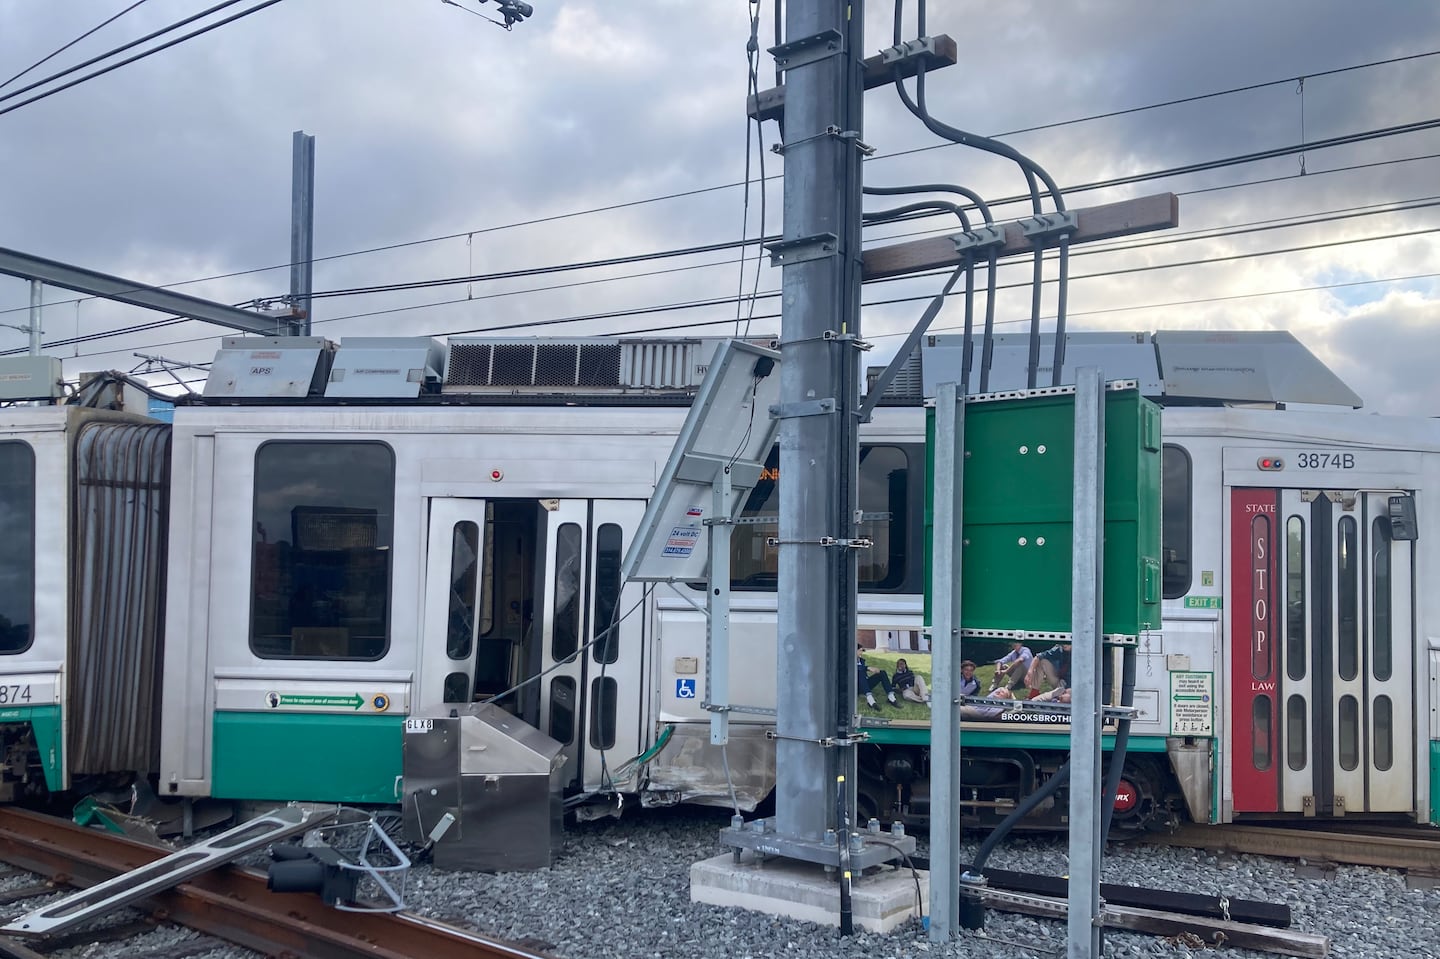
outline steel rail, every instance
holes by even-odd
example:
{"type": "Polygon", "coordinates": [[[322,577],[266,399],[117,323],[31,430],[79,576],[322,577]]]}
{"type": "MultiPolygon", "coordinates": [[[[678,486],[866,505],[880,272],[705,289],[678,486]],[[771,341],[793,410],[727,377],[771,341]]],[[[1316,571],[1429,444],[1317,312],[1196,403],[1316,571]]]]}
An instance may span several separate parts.
{"type": "Polygon", "coordinates": [[[1143,841],[1154,844],[1316,861],[1401,869],[1433,874],[1440,865],[1440,833],[1415,828],[1412,835],[1374,835],[1320,831],[1304,828],[1246,825],[1199,826],[1188,824],[1169,834],[1147,834],[1143,841]]]}
{"type": "MultiPolygon", "coordinates": [[[[288,953],[321,959],[550,959],[549,955],[502,942],[448,924],[409,913],[342,912],[326,906],[317,894],[268,892],[264,874],[250,869],[223,867],[195,877],[144,902],[158,917],[269,955],[288,953]]],[[[86,887],[163,857],[171,851],[54,818],[8,807],[0,807],[0,860],[68,884],[86,887]]]]}

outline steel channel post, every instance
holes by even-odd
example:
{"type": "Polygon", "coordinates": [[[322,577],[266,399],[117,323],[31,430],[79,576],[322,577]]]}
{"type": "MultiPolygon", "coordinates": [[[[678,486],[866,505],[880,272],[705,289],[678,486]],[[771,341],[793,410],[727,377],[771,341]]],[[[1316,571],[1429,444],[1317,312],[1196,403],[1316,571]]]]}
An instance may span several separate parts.
{"type": "Polygon", "coordinates": [[[861,132],[862,76],[857,55],[864,20],[861,0],[792,0],[786,11],[786,41],[838,36],[844,39],[829,55],[786,66],[784,238],[787,244],[830,235],[830,243],[812,244],[811,256],[782,257],[781,408],[827,398],[836,400],[833,414],[785,417],[779,431],[781,483],[779,507],[777,777],[776,830],[782,837],[819,845],[833,822],[833,785],[842,774],[849,785],[849,809],[854,810],[855,752],[853,745],[826,746],[837,737],[847,738],[855,707],[856,582],[854,557],[846,546],[821,546],[822,538],[853,538],[857,455],[858,362],[854,340],[859,334],[861,172],[856,139],[861,132]]]}
{"type": "Polygon", "coordinates": [[[1076,371],[1074,430],[1072,626],[1071,770],[1069,809],[1069,878],[1067,930],[1067,959],[1095,959],[1100,955],[1101,941],[1099,881],[1103,839],[1099,793],[1101,762],[1101,704],[1102,608],[1104,504],[1104,385],[1099,367],[1082,367],[1076,371]]]}
{"type": "Polygon", "coordinates": [[[299,318],[290,320],[293,334],[311,336],[311,303],[313,262],[314,174],[315,138],[300,131],[295,131],[292,138],[292,197],[291,220],[290,285],[292,309],[300,311],[299,318]]]}
{"type": "Polygon", "coordinates": [[[961,827],[958,806],[961,790],[961,720],[958,693],[960,686],[961,561],[962,557],[964,406],[954,383],[939,384],[936,401],[934,484],[934,531],[932,548],[933,592],[931,635],[932,668],[931,765],[931,869],[929,938],[933,942],[950,942],[960,929],[959,904],[961,827]]]}

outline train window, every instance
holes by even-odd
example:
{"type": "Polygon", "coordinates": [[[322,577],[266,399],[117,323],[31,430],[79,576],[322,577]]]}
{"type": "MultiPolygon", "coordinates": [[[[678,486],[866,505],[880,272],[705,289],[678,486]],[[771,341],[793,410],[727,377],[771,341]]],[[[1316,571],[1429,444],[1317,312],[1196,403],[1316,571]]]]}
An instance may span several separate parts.
{"type": "Polygon", "coordinates": [[[576,681],[571,677],[558,677],[551,683],[550,694],[550,726],[548,733],[551,738],[565,745],[570,745],[574,741],[575,717],[576,681]]]}
{"type": "Polygon", "coordinates": [[[445,678],[443,684],[443,702],[448,703],[467,703],[471,701],[470,688],[470,676],[465,672],[458,671],[449,673],[445,678]]]}
{"type": "Polygon", "coordinates": [[[1288,677],[1293,680],[1302,680],[1306,674],[1307,631],[1306,626],[1305,529],[1303,520],[1296,515],[1287,520],[1286,593],[1286,669],[1288,677]]]}
{"type": "Polygon", "coordinates": [[[589,740],[591,746],[597,749],[609,749],[614,747],[616,740],[617,695],[618,687],[616,681],[613,677],[597,677],[591,684],[590,735],[589,740]]]}
{"type": "Polygon", "coordinates": [[[250,647],[259,658],[379,660],[388,648],[395,464],[392,451],[384,443],[273,441],[260,446],[255,459],[250,647]]]}
{"type": "Polygon", "coordinates": [[[34,453],[29,445],[21,442],[0,443],[0,540],[6,547],[0,554],[0,654],[21,653],[30,647],[33,637],[35,578],[35,534],[36,490],[34,453]]]}
{"type": "Polygon", "coordinates": [[[1192,580],[1191,503],[1192,470],[1189,454],[1180,446],[1164,445],[1162,452],[1162,594],[1165,599],[1174,599],[1184,596],[1190,589],[1192,580]]]}
{"type": "Polygon", "coordinates": [[[1382,695],[1376,698],[1373,705],[1373,753],[1375,769],[1382,771],[1390,770],[1393,764],[1393,704],[1390,697],[1382,695]]]}
{"type": "MultiPolygon", "coordinates": [[[[870,549],[857,551],[859,589],[864,592],[921,593],[920,578],[924,564],[909,561],[923,543],[924,448],[917,445],[865,445],[860,449],[858,507],[863,512],[883,517],[862,522],[858,534],[873,541],[870,549]]],[[[779,503],[779,447],[768,456],[760,481],[748,497],[741,516],[770,518],[773,522],[735,527],[732,533],[732,590],[774,590],[777,586],[778,550],[766,542],[777,534],[779,503]]]]}
{"type": "Polygon", "coordinates": [[[1307,745],[1306,704],[1304,698],[1298,695],[1292,695],[1287,698],[1286,709],[1286,750],[1287,764],[1291,770],[1299,771],[1304,769],[1307,763],[1307,745]]]}
{"type": "Polygon", "coordinates": [[[577,523],[564,523],[557,530],[554,583],[554,608],[552,642],[552,657],[558,662],[577,652],[581,630],[581,530],[577,523]]]}
{"type": "Polygon", "coordinates": [[[623,533],[619,524],[607,523],[600,526],[596,534],[595,585],[595,614],[594,631],[600,638],[592,651],[596,662],[615,663],[619,652],[619,634],[618,623],[620,616],[619,604],[622,587],[621,565],[623,560],[623,533]]]}
{"type": "Polygon", "coordinates": [[[450,569],[449,610],[447,633],[447,655],[454,660],[467,660],[473,648],[475,629],[479,548],[479,529],[475,522],[463,521],[455,524],[452,534],[452,553],[450,569]]]}
{"type": "Polygon", "coordinates": [[[1338,713],[1338,733],[1337,756],[1340,766],[1347,771],[1354,771],[1359,766],[1359,710],[1357,698],[1348,694],[1340,698],[1338,713]]]}
{"type": "Polygon", "coordinates": [[[1254,769],[1262,771],[1270,769],[1272,761],[1272,703],[1270,697],[1263,695],[1256,697],[1252,704],[1252,764],[1254,769]]]}
{"type": "Polygon", "coordinates": [[[1390,679],[1393,671],[1392,656],[1391,532],[1388,518],[1378,518],[1373,522],[1371,543],[1372,555],[1371,571],[1373,592],[1372,611],[1372,666],[1375,679],[1382,681],[1390,679]]]}
{"type": "Polygon", "coordinates": [[[1357,525],[1353,516],[1342,516],[1338,524],[1336,576],[1337,580],[1337,665],[1340,678],[1347,681],[1355,679],[1359,672],[1358,604],[1359,584],[1358,569],[1360,560],[1357,543],[1357,525]]]}

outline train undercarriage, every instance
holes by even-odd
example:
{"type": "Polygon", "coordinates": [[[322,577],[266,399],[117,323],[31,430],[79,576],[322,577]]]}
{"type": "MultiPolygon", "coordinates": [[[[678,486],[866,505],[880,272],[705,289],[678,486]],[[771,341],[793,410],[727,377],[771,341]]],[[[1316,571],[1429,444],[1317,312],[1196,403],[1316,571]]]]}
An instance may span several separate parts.
{"type": "MultiPolygon", "coordinates": [[[[999,824],[1026,797],[1042,787],[1062,766],[1069,754],[1057,750],[990,749],[970,751],[961,762],[962,793],[959,802],[963,828],[986,829],[999,824]]],[[[910,828],[927,829],[932,815],[928,748],[921,746],[868,745],[860,748],[857,796],[860,820],[902,821],[910,828]]],[[[1136,834],[1169,827],[1184,816],[1184,799],[1163,757],[1147,754],[1128,754],[1116,795],[1112,834],[1136,834]]],[[[1065,785],[1015,828],[1035,830],[1066,829],[1069,816],[1069,789],[1065,785]]],[[[1104,767],[1108,774],[1110,758],[1107,754],[1104,767]]]]}

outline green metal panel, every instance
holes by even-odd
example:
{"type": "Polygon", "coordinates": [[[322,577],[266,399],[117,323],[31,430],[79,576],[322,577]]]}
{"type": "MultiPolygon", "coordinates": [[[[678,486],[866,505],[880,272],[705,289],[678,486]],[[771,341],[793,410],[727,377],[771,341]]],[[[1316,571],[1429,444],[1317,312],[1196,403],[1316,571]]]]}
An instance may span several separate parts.
{"type": "Polygon", "coordinates": [[[395,780],[401,773],[404,715],[361,715],[217,711],[213,723],[212,794],[217,798],[369,803],[397,803],[395,780]]]}
{"type": "Polygon", "coordinates": [[[1436,825],[1440,825],[1440,741],[1432,740],[1430,744],[1429,772],[1430,784],[1430,821],[1436,825]]]}
{"type": "Polygon", "coordinates": [[[68,787],[65,777],[62,729],[62,713],[59,704],[27,707],[7,707],[0,710],[0,723],[28,723],[32,728],[47,788],[52,793],[62,791],[68,787]]]}
{"type": "MultiPolygon", "coordinates": [[[[1067,391],[964,404],[965,457],[963,483],[962,628],[1070,633],[1073,530],[1074,393],[1067,391]]],[[[1160,410],[1134,389],[1106,391],[1104,569],[1102,626],[1105,632],[1131,635],[1160,626],[1160,410]]],[[[930,598],[928,562],[933,533],[933,458],[927,458],[927,621],[930,598]]],[[[933,409],[927,429],[933,446],[933,409]]]]}

